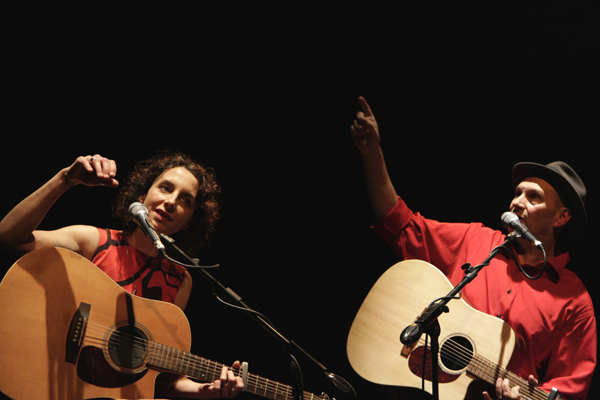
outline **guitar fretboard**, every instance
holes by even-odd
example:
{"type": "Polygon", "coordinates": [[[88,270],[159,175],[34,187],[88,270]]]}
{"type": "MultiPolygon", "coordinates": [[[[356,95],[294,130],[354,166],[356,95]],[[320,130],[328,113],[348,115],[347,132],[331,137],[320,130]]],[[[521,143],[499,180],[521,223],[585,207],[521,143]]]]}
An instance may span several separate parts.
{"type": "MultiPolygon", "coordinates": [[[[158,369],[170,371],[206,382],[211,382],[219,379],[224,364],[219,363],[173,348],[156,343],[150,343],[150,345],[146,362],[148,366],[152,366],[158,369]]],[[[277,400],[293,400],[293,394],[291,386],[274,381],[252,374],[248,374],[246,385],[244,391],[249,392],[267,398],[277,400]]],[[[326,400],[326,397],[321,397],[305,391],[303,394],[303,400],[326,400]]],[[[241,371],[238,369],[231,369],[236,376],[241,376],[241,371]]]]}
{"type": "Polygon", "coordinates": [[[510,371],[487,359],[475,353],[467,368],[468,373],[495,386],[495,384],[498,378],[504,379],[508,379],[511,387],[517,386],[521,387],[520,392],[521,397],[527,400],[547,400],[549,394],[538,388],[530,387],[529,382],[510,371]]]}

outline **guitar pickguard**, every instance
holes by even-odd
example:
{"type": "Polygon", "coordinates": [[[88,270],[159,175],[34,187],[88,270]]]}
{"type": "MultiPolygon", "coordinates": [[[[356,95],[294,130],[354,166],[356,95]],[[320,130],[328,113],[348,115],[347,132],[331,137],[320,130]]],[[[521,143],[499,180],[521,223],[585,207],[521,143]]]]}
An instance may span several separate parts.
{"type": "MultiPolygon", "coordinates": [[[[424,378],[431,383],[432,377],[432,354],[430,349],[425,350],[425,346],[417,346],[409,356],[408,363],[409,368],[412,373],[420,378],[424,378]]],[[[452,375],[444,371],[437,365],[438,370],[439,380],[440,383],[449,383],[457,380],[460,376],[460,374],[456,375],[457,374],[452,375]]]]}
{"type": "Polygon", "coordinates": [[[127,374],[118,371],[109,364],[105,358],[102,349],[91,346],[86,346],[81,351],[77,366],[77,375],[82,381],[95,386],[105,388],[120,388],[135,383],[144,377],[149,370],[146,369],[139,373],[127,374]]]}

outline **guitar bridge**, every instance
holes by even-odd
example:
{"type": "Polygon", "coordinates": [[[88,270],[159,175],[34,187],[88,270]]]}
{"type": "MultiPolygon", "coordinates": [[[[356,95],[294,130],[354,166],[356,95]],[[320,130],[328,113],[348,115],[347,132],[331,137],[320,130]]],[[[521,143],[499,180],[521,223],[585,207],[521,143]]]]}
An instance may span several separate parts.
{"type": "Polygon", "coordinates": [[[85,331],[89,317],[91,305],[87,303],[81,302],[78,309],[74,314],[72,319],[66,341],[66,352],[65,361],[74,364],[76,363],[79,353],[82,339],[85,335],[85,331]]]}

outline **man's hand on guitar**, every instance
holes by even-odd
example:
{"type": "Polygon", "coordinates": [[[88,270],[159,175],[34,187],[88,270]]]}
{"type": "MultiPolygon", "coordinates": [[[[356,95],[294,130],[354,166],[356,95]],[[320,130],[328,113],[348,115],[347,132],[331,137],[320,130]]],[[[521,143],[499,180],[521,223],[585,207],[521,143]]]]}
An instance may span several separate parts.
{"type": "MultiPolygon", "coordinates": [[[[515,386],[511,389],[508,378],[503,380],[499,378],[496,383],[496,399],[499,400],[503,399],[519,400],[521,399],[519,386],[515,386]]],[[[538,381],[534,377],[533,375],[530,375],[528,380],[530,385],[534,387],[538,385],[538,381]]],[[[485,400],[492,400],[492,399],[487,392],[483,392],[483,396],[485,400]]]]}

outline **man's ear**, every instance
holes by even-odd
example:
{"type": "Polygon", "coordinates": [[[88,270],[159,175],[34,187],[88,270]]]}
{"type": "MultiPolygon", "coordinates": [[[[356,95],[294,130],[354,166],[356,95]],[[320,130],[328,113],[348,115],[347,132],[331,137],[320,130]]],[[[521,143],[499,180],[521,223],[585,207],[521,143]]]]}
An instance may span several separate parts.
{"type": "Polygon", "coordinates": [[[556,228],[562,227],[570,220],[572,216],[570,208],[562,207],[559,211],[557,220],[555,221],[554,226],[556,228]]]}

